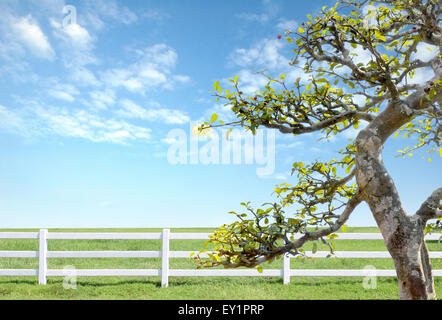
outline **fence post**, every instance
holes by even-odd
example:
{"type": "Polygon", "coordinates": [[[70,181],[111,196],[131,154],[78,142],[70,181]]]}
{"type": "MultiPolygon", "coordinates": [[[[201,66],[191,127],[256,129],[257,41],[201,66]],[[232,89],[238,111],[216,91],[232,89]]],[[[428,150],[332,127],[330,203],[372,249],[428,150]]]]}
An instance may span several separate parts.
{"type": "Polygon", "coordinates": [[[47,281],[47,245],[48,247],[47,240],[47,236],[48,230],[46,229],[40,229],[39,236],[39,284],[44,285],[46,285],[47,281]]]}
{"type": "Polygon", "coordinates": [[[290,257],[288,253],[287,253],[283,255],[283,267],[282,271],[283,279],[283,284],[288,284],[290,281],[290,257]]]}
{"type": "Polygon", "coordinates": [[[162,234],[162,256],[161,254],[162,259],[161,280],[161,286],[164,287],[168,287],[169,264],[169,229],[163,229],[162,234]]]}

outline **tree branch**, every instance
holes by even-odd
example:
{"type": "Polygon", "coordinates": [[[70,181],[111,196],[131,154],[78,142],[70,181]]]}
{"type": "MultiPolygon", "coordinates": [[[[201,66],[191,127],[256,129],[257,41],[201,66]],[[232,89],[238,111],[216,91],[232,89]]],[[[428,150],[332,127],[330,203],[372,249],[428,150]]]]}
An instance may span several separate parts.
{"type": "Polygon", "coordinates": [[[430,219],[434,219],[442,217],[442,210],[441,203],[440,203],[442,199],[442,187],[440,187],[434,191],[423,203],[419,209],[416,213],[416,215],[421,217],[425,222],[430,219]]]}
{"type": "Polygon", "coordinates": [[[336,232],[341,227],[342,227],[354,210],[363,200],[361,192],[357,192],[347,203],[345,209],[338,217],[338,218],[330,227],[312,232],[307,232],[300,238],[294,242],[286,242],[286,244],[268,253],[257,258],[252,261],[248,260],[243,260],[238,262],[220,261],[214,264],[222,265],[226,268],[249,267],[254,267],[285,253],[297,254],[297,249],[299,249],[307,242],[316,240],[336,232]]]}
{"type": "Polygon", "coordinates": [[[286,133],[301,134],[313,132],[318,131],[336,124],[345,120],[358,120],[360,119],[365,121],[370,122],[374,120],[375,116],[369,113],[362,112],[356,111],[348,111],[322,121],[316,123],[310,126],[306,126],[299,124],[293,127],[284,126],[277,123],[264,123],[263,125],[268,128],[278,129],[282,133],[286,133]]]}
{"type": "Polygon", "coordinates": [[[288,245],[284,247],[284,252],[288,252],[299,248],[303,246],[306,242],[316,240],[323,237],[335,232],[341,227],[342,227],[356,207],[358,206],[363,199],[362,193],[359,190],[353,197],[349,199],[344,210],[337,220],[336,220],[334,224],[327,228],[311,232],[307,232],[300,238],[295,242],[288,245]]]}

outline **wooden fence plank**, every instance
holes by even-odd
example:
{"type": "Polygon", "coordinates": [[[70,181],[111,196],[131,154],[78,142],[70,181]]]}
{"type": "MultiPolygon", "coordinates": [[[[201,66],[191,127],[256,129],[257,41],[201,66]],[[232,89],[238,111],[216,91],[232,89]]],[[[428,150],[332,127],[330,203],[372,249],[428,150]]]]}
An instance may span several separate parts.
{"type": "Polygon", "coordinates": [[[162,236],[162,248],[161,257],[162,261],[161,274],[161,286],[164,287],[168,287],[169,267],[169,245],[170,241],[169,238],[169,234],[170,230],[168,229],[163,229],[162,236]]]}
{"type": "Polygon", "coordinates": [[[41,229],[39,233],[39,284],[44,285],[46,285],[47,279],[46,277],[47,273],[47,248],[48,250],[47,236],[48,232],[47,229],[41,229]]]}
{"type": "MultiPolygon", "coordinates": [[[[190,258],[191,251],[170,251],[170,240],[208,240],[210,233],[170,233],[170,229],[165,229],[160,233],[67,233],[57,232],[49,233],[46,229],[42,229],[38,232],[0,232],[0,239],[39,239],[39,251],[0,251],[0,258],[39,258],[39,269],[0,269],[0,276],[38,276],[39,284],[46,284],[47,276],[63,276],[75,274],[77,276],[161,276],[161,287],[168,287],[168,276],[193,276],[197,277],[214,276],[275,276],[282,277],[284,284],[290,283],[290,276],[305,277],[317,276],[322,277],[326,276],[341,277],[362,277],[367,276],[367,270],[341,269],[290,269],[290,256],[283,256],[283,269],[264,269],[261,274],[255,269],[169,269],[169,258],[190,258]],[[48,239],[126,240],[130,239],[139,240],[162,240],[162,251],[48,251],[48,239]],[[47,258],[161,258],[161,269],[75,269],[71,270],[61,269],[47,269],[47,258]]],[[[335,251],[333,258],[377,258],[392,259],[388,251],[335,251]]],[[[382,235],[378,233],[338,233],[338,240],[382,240],[382,235]]],[[[396,270],[369,270],[377,276],[396,276],[396,270]]],[[[315,258],[325,258],[331,253],[328,251],[319,251],[314,254],[306,251],[307,256],[315,258]]],[[[429,256],[433,259],[442,259],[442,251],[430,251],[429,256]]],[[[425,235],[425,240],[439,240],[440,234],[425,235]]],[[[433,270],[433,277],[442,277],[442,270],[433,270]]],[[[208,257],[208,252],[199,254],[202,257],[208,257]]],[[[301,235],[296,234],[293,238],[298,239],[301,235]]]]}

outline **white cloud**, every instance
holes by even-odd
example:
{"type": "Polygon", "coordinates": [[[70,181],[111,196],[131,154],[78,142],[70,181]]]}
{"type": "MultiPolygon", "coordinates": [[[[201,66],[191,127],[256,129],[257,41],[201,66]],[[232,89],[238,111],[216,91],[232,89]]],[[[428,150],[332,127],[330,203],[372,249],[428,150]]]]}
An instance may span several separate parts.
{"type": "Polygon", "coordinates": [[[265,72],[273,76],[277,76],[282,73],[286,74],[286,83],[294,82],[299,77],[304,81],[308,81],[308,75],[300,68],[289,65],[290,60],[284,56],[281,52],[284,48],[285,44],[284,40],[274,39],[263,39],[249,48],[240,48],[231,53],[229,57],[229,61],[243,68],[235,74],[239,76],[239,83],[241,90],[246,94],[252,95],[265,86],[268,82],[268,78],[261,73],[249,71],[252,67],[256,67],[258,70],[265,69],[265,72]]]}
{"type": "Polygon", "coordinates": [[[159,86],[157,85],[164,84],[167,80],[167,78],[165,74],[157,70],[154,66],[150,65],[147,65],[143,67],[143,69],[139,71],[139,76],[150,83],[150,85],[155,86],[159,86]]]}
{"type": "Polygon", "coordinates": [[[274,174],[262,175],[258,175],[259,178],[266,179],[286,180],[288,179],[288,176],[285,174],[281,173],[272,173],[274,174]]]}
{"type": "Polygon", "coordinates": [[[417,51],[412,53],[412,59],[418,59],[422,61],[427,62],[437,55],[439,52],[439,48],[435,46],[421,42],[417,45],[416,50],[417,51]]]}
{"type": "Polygon", "coordinates": [[[283,174],[275,174],[274,177],[275,179],[282,180],[287,180],[287,177],[283,174]]]}
{"type": "Polygon", "coordinates": [[[61,19],[63,16],[63,11],[62,13],[63,8],[66,4],[65,0],[27,0],[29,1],[25,1],[29,4],[29,10],[36,16],[40,18],[43,17],[47,17],[48,15],[55,16],[59,16],[61,19]]]}
{"type": "Polygon", "coordinates": [[[130,24],[136,22],[138,19],[137,15],[127,8],[128,7],[120,6],[115,0],[95,0],[93,3],[93,7],[99,14],[105,18],[111,19],[118,22],[125,24],[130,24]]]}
{"type": "Polygon", "coordinates": [[[86,139],[96,142],[109,142],[125,144],[129,141],[138,139],[149,140],[150,136],[150,129],[135,126],[124,121],[119,121],[112,119],[103,119],[95,115],[82,110],[69,111],[64,109],[43,109],[39,108],[35,110],[36,115],[44,122],[49,133],[67,137],[74,137],[86,139]]]}
{"type": "Polygon", "coordinates": [[[79,66],[75,67],[77,68],[71,67],[67,75],[70,80],[75,82],[79,85],[84,86],[100,86],[101,82],[97,80],[97,79],[92,71],[85,67],[79,66]]]}
{"type": "Polygon", "coordinates": [[[50,19],[50,24],[54,29],[54,33],[56,37],[65,41],[69,42],[72,47],[78,50],[90,50],[92,46],[93,41],[92,37],[87,30],[80,25],[76,23],[71,23],[64,26],[53,19],[50,19]]]}
{"type": "Polygon", "coordinates": [[[143,93],[147,90],[154,88],[158,88],[173,89],[175,83],[187,83],[191,81],[189,76],[178,74],[173,74],[172,71],[177,63],[178,55],[174,49],[164,44],[156,44],[143,50],[135,50],[138,60],[124,68],[115,68],[104,71],[101,77],[102,81],[113,87],[122,87],[130,91],[143,93]]]}
{"type": "Polygon", "coordinates": [[[240,13],[242,14],[237,14],[236,17],[241,20],[246,21],[262,23],[268,22],[269,20],[269,16],[266,14],[247,13],[240,13]]]}
{"type": "Polygon", "coordinates": [[[146,49],[143,54],[143,60],[142,64],[151,64],[165,70],[169,70],[175,66],[178,58],[176,51],[172,48],[164,44],[156,44],[152,46],[147,48],[146,49]]]}
{"type": "Polygon", "coordinates": [[[31,15],[17,19],[12,23],[12,29],[15,36],[18,41],[22,44],[34,55],[44,59],[51,60],[55,57],[55,53],[50,44],[47,38],[31,15]]]}
{"type": "Polygon", "coordinates": [[[287,149],[300,148],[304,143],[301,141],[294,141],[296,142],[286,143],[278,143],[276,147],[280,149],[287,149]]]}
{"type": "MultiPolygon", "coordinates": [[[[423,68],[419,68],[414,70],[414,74],[411,78],[409,74],[401,81],[400,85],[409,84],[422,84],[428,81],[434,77],[434,71],[428,67],[423,68]]],[[[418,43],[415,53],[414,51],[411,56],[412,60],[418,59],[422,61],[427,62],[437,55],[439,52],[439,48],[425,43],[418,43]]]]}
{"type": "Polygon", "coordinates": [[[282,31],[291,30],[296,30],[298,23],[294,20],[281,19],[279,23],[277,25],[277,29],[282,31]]]}
{"type": "MultiPolygon", "coordinates": [[[[278,5],[274,3],[276,2],[272,1],[263,0],[261,3],[263,8],[261,9],[266,13],[244,13],[236,14],[237,18],[243,21],[252,22],[263,24],[268,22],[278,13],[279,9],[279,5],[278,5]]],[[[257,4],[258,8],[259,4],[257,4]]]]}
{"type": "Polygon", "coordinates": [[[158,22],[162,22],[170,17],[167,13],[153,8],[149,8],[148,10],[144,11],[141,15],[142,18],[145,18],[149,20],[153,20],[158,22]]]}
{"type": "Polygon", "coordinates": [[[124,109],[118,111],[118,114],[130,118],[138,118],[145,119],[146,117],[147,110],[130,100],[126,99],[120,102],[124,109]]]}
{"type": "Polygon", "coordinates": [[[277,2],[273,0],[262,0],[262,4],[264,7],[265,12],[266,12],[272,17],[276,16],[279,12],[280,11],[280,7],[278,3],[277,5],[277,2]]]}
{"type": "Polygon", "coordinates": [[[70,109],[57,107],[43,106],[38,103],[30,102],[29,106],[17,111],[8,110],[8,109],[0,105],[0,127],[1,127],[26,137],[47,136],[49,135],[84,139],[95,142],[105,142],[121,144],[127,144],[131,141],[139,140],[143,142],[149,142],[151,139],[151,129],[134,125],[122,120],[108,119],[81,109],[70,109]]]}
{"type": "Polygon", "coordinates": [[[142,83],[138,79],[134,77],[134,72],[130,70],[126,69],[111,69],[104,72],[101,77],[102,81],[106,83],[112,87],[123,87],[130,91],[140,91],[143,87],[142,83]]]}
{"type": "Polygon", "coordinates": [[[71,102],[75,101],[75,95],[79,95],[80,93],[74,86],[67,84],[62,84],[58,83],[48,90],[49,95],[50,95],[55,98],[66,101],[71,102]]]}
{"type": "Polygon", "coordinates": [[[264,75],[257,73],[255,73],[245,69],[243,69],[237,74],[239,79],[238,81],[242,92],[250,95],[261,89],[267,84],[268,80],[264,75]]]}
{"type": "Polygon", "coordinates": [[[287,71],[285,81],[287,83],[293,83],[298,79],[296,78],[300,78],[300,83],[302,84],[306,84],[310,82],[311,80],[311,75],[305,73],[302,67],[299,66],[303,64],[302,63],[300,64],[292,66],[290,66],[287,71]]]}
{"type": "Polygon", "coordinates": [[[138,21],[138,16],[128,8],[120,5],[119,3],[113,0],[95,0],[93,1],[89,1],[82,5],[82,14],[78,15],[78,19],[81,24],[95,31],[101,31],[112,27],[117,24],[125,24],[129,25],[138,21]]]}
{"type": "Polygon", "coordinates": [[[90,12],[85,12],[84,14],[79,17],[79,20],[90,28],[97,31],[102,30],[104,29],[105,25],[104,21],[100,18],[96,11],[92,10],[88,11],[90,12]]]}
{"type": "Polygon", "coordinates": [[[249,67],[254,66],[256,67],[263,66],[270,69],[279,69],[288,67],[289,60],[285,57],[279,52],[284,46],[284,41],[277,39],[264,39],[248,49],[241,48],[236,50],[230,55],[229,60],[241,67],[249,67]]]}
{"type": "Polygon", "coordinates": [[[7,129],[16,129],[21,127],[23,123],[21,118],[13,112],[12,112],[5,107],[1,105],[0,106],[0,128],[7,129]]]}
{"type": "Polygon", "coordinates": [[[68,72],[66,73],[69,80],[76,82],[79,86],[98,86],[101,84],[97,79],[94,74],[87,66],[91,64],[98,64],[99,60],[93,53],[95,38],[85,27],[77,23],[71,23],[63,24],[54,18],[49,19],[50,24],[53,29],[53,35],[60,40],[58,43],[60,50],[61,61],[68,72]]]}
{"type": "Polygon", "coordinates": [[[128,99],[125,99],[119,102],[124,109],[119,109],[116,113],[123,117],[136,119],[140,119],[150,121],[155,121],[162,122],[168,124],[183,124],[189,122],[190,118],[182,112],[178,110],[171,109],[159,107],[157,103],[150,103],[156,107],[147,109],[146,109],[128,99]]]}
{"type": "Polygon", "coordinates": [[[109,89],[106,89],[102,91],[93,91],[89,93],[90,96],[92,100],[92,105],[100,109],[107,109],[107,107],[113,105],[115,102],[115,94],[113,90],[109,89]]]}
{"type": "Polygon", "coordinates": [[[189,83],[191,80],[189,76],[183,75],[173,75],[173,79],[177,82],[182,83],[189,83]]]}
{"type": "Polygon", "coordinates": [[[73,102],[75,99],[72,95],[66,92],[60,91],[49,90],[49,94],[53,97],[58,99],[63,100],[70,102],[73,102]]]}
{"type": "Polygon", "coordinates": [[[407,81],[403,80],[402,83],[415,84],[422,84],[434,77],[434,71],[430,68],[417,68],[419,69],[415,69],[415,74],[411,77],[407,76],[407,81]]]}
{"type": "Polygon", "coordinates": [[[179,143],[179,140],[177,138],[173,137],[167,137],[160,140],[160,141],[166,144],[172,145],[170,144],[175,144],[179,143]]]}
{"type": "MultiPolygon", "coordinates": [[[[348,44],[344,46],[352,53],[351,58],[356,64],[361,63],[365,64],[364,65],[368,64],[371,60],[374,60],[374,56],[371,54],[369,50],[364,49],[361,45],[357,45],[357,47],[355,48],[348,44]]],[[[343,67],[341,70],[340,72],[343,72],[342,69],[344,69],[343,67]]]]}

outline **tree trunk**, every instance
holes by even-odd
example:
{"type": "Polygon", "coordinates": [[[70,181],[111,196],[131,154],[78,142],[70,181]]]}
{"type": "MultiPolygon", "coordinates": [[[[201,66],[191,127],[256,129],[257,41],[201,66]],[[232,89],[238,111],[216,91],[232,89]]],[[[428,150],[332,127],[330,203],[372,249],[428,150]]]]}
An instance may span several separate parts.
{"type": "Polygon", "coordinates": [[[399,101],[389,104],[385,110],[363,130],[358,134],[356,141],[357,152],[355,157],[356,167],[356,179],[365,201],[368,204],[382,234],[387,248],[393,258],[398,280],[400,299],[435,299],[435,293],[430,261],[424,239],[424,228],[427,221],[417,214],[411,216],[407,214],[403,208],[396,188],[382,161],[382,152],[383,146],[388,137],[401,126],[410,120],[411,114],[407,106],[399,101]]]}
{"type": "Polygon", "coordinates": [[[382,234],[387,248],[393,259],[397,276],[399,291],[399,298],[402,300],[420,300],[435,299],[434,283],[432,274],[432,270],[427,247],[425,243],[423,230],[424,226],[419,217],[403,215],[402,216],[396,215],[393,219],[389,219],[384,216],[379,220],[379,212],[373,215],[378,217],[377,222],[382,234]]]}
{"type": "Polygon", "coordinates": [[[401,235],[402,230],[397,230],[389,239],[387,243],[387,247],[393,258],[397,274],[399,290],[399,298],[402,300],[420,300],[435,299],[434,283],[431,270],[431,264],[429,259],[428,252],[423,236],[423,231],[418,229],[417,231],[409,230],[409,236],[401,235]]]}

